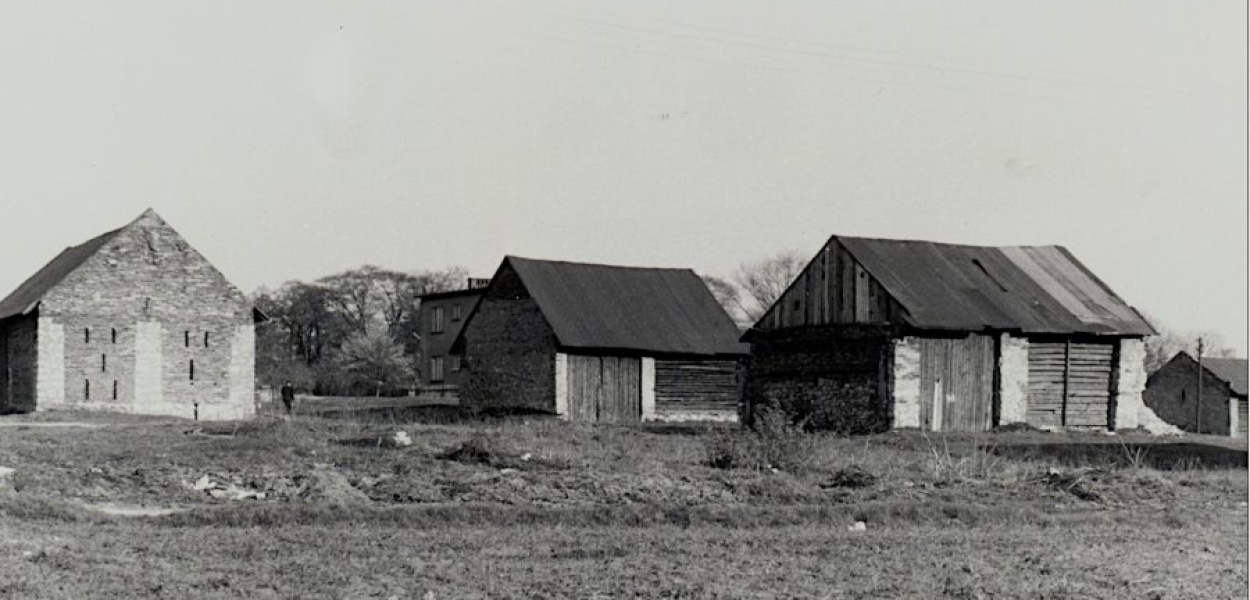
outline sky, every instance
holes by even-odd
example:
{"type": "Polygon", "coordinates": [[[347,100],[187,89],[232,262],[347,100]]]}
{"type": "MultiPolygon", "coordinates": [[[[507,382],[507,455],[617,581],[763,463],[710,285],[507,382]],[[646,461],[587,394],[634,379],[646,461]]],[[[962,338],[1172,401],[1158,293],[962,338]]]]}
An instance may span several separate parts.
{"type": "Polygon", "coordinates": [[[3,3],[0,22],[0,290],[9,291],[59,252],[154,208],[245,292],[370,264],[404,271],[460,265],[488,277],[504,255],[644,266],[684,267],[726,277],[741,263],[789,249],[813,255],[832,234],[992,245],[1064,245],[1128,302],[1176,330],[1210,330],[1247,355],[1247,6],[1243,0],[1007,3],[993,0],[798,1],[775,3],[723,0],[368,2],[119,1],[3,3]]]}

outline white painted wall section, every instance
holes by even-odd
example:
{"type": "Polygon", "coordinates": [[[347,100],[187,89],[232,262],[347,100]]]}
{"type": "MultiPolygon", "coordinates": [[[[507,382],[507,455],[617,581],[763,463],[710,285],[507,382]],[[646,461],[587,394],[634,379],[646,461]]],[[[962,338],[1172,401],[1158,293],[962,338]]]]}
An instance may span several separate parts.
{"type": "Polygon", "coordinates": [[[893,381],[893,417],[892,428],[920,428],[920,350],[918,342],[913,338],[902,338],[893,342],[893,367],[892,371],[893,381]]]}
{"type": "Polygon", "coordinates": [[[562,419],[568,419],[568,358],[567,354],[561,353],[556,353],[554,366],[555,388],[555,411],[558,417],[562,419]]]}
{"type": "Polygon", "coordinates": [[[641,401],[641,419],[645,421],[656,419],[656,411],[655,404],[656,400],[655,379],[655,359],[651,357],[642,357],[640,368],[641,379],[640,383],[641,401]]]}
{"type": "Polygon", "coordinates": [[[64,326],[47,317],[39,317],[37,321],[36,338],[36,410],[60,407],[66,405],[65,388],[65,341],[64,326]]]}

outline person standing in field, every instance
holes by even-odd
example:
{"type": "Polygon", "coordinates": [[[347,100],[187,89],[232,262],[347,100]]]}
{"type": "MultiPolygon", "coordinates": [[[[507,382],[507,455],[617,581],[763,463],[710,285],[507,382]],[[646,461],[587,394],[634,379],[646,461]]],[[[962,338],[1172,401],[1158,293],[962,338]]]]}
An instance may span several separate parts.
{"type": "Polygon", "coordinates": [[[294,401],[294,389],[290,381],[286,381],[280,388],[280,392],[281,400],[285,408],[285,411],[288,416],[291,414],[292,405],[294,401]]]}

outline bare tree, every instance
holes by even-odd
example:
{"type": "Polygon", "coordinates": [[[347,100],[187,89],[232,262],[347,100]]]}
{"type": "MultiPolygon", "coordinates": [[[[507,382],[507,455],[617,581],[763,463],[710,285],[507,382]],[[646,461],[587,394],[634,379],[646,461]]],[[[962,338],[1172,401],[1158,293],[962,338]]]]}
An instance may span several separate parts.
{"type": "Polygon", "coordinates": [[[805,264],[803,256],[795,250],[787,250],[759,260],[743,263],[735,274],[733,280],[742,290],[741,308],[745,316],[752,322],[758,321],[763,315],[780,297],[792,282],[801,272],[805,264]]]}
{"type": "Polygon", "coordinates": [[[719,277],[708,275],[702,275],[701,278],[717,301],[736,324],[743,325],[747,320],[743,309],[741,289],[732,282],[719,277]]]}
{"type": "Polygon", "coordinates": [[[1147,314],[1143,316],[1159,334],[1145,338],[1145,369],[1147,373],[1152,373],[1164,365],[1179,352],[1184,351],[1196,357],[1198,338],[1203,340],[1203,356],[1217,358],[1237,356],[1235,350],[1226,344],[1221,335],[1210,331],[1176,331],[1165,326],[1154,316],[1147,314]]]}

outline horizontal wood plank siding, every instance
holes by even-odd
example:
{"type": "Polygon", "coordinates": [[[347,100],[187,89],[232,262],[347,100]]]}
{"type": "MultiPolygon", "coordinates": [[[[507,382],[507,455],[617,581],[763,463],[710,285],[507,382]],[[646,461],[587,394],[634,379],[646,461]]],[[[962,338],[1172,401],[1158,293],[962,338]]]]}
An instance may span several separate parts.
{"type": "Polygon", "coordinates": [[[1110,426],[1111,400],[1115,385],[1114,368],[1114,347],[1112,343],[1092,342],[1045,341],[1032,340],[1029,347],[1029,383],[1027,420],[1029,424],[1041,427],[1069,427],[1099,429],[1110,426]]]}
{"type": "Polygon", "coordinates": [[[734,360],[669,360],[657,359],[655,379],[656,411],[660,413],[716,411],[736,411],[739,398],[739,381],[738,362],[734,360]]]}

